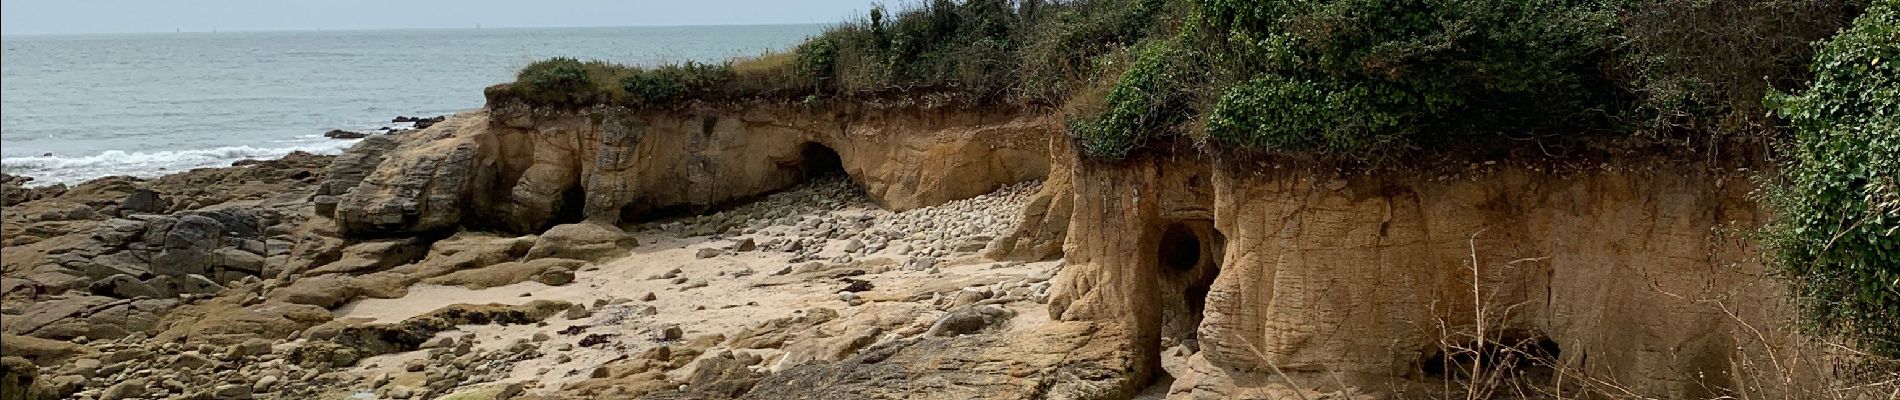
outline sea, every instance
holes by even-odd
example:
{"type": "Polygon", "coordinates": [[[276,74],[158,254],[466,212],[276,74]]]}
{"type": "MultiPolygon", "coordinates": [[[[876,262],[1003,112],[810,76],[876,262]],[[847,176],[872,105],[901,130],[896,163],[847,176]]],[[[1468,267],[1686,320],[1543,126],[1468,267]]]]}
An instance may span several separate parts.
{"type": "Polygon", "coordinates": [[[156,176],[201,167],[225,166],[242,159],[278,158],[295,150],[334,155],[355,141],[324,138],[323,133],[335,129],[371,132],[408,126],[391,122],[395,117],[445,115],[481,108],[483,87],[512,80],[517,71],[533,61],[560,56],[643,65],[687,61],[709,62],[789,48],[824,29],[824,25],[763,25],[587,28],[535,28],[350,31],[222,32],[0,36],[0,166],[6,173],[34,177],[32,185],[71,184],[108,175],[156,176]]]}

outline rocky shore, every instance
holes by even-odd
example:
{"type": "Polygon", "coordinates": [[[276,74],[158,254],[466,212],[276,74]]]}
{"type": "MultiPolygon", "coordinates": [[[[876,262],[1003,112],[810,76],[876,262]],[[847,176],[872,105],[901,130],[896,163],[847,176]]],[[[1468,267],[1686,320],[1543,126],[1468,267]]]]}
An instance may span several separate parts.
{"type": "Polygon", "coordinates": [[[294,154],[279,160],[247,161],[150,179],[108,177],[68,187],[23,188],[21,178],[7,177],[4,254],[4,341],[6,398],[130,399],[373,398],[403,399],[626,398],[832,397],[856,392],[908,397],[925,391],[1009,391],[1024,396],[1046,389],[1042,378],[1008,371],[1056,370],[1064,347],[1008,349],[999,338],[1018,334],[1078,346],[1086,329],[1053,327],[1043,306],[1061,261],[994,261],[992,243],[1016,230],[1015,220],[1040,185],[1030,181],[964,200],[894,212],[878,207],[855,182],[836,174],[712,212],[628,223],[578,222],[526,235],[477,230],[367,238],[342,235],[330,216],[338,199],[410,138],[373,135],[339,157],[294,154]],[[940,387],[913,378],[946,373],[1009,379],[955,379],[989,385],[940,387]],[[881,365],[901,369],[862,376],[860,369],[834,366],[879,363],[865,357],[892,358],[881,365]]]}

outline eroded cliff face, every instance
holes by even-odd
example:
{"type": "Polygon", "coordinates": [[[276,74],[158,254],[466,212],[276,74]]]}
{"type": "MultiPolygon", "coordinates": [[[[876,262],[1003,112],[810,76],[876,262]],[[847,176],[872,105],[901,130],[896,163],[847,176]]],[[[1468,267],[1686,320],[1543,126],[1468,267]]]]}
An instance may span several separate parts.
{"type": "Polygon", "coordinates": [[[1769,362],[1762,350],[1792,344],[1778,318],[1780,287],[1765,277],[1746,233],[1763,216],[1750,198],[1747,172],[1660,161],[1637,168],[1549,172],[1533,166],[1489,166],[1453,174],[1397,173],[1347,176],[1270,163],[1211,166],[1203,160],[1153,158],[1120,164],[1083,163],[1075,169],[1066,269],[1057,282],[1050,312],[1058,320],[1117,320],[1131,332],[1129,347],[1141,355],[1134,375],[1156,376],[1162,340],[1198,339],[1200,352],[1187,360],[1194,374],[1176,373],[1175,393],[1214,398],[1288,395],[1274,369],[1308,389],[1343,386],[1390,395],[1437,393],[1447,347],[1472,346],[1481,328],[1486,338],[1554,358],[1575,385],[1583,377],[1663,398],[1706,398],[1737,387],[1742,374],[1758,379],[1769,362]]]}
{"type": "MultiPolygon", "coordinates": [[[[983,254],[991,259],[1066,260],[1049,297],[1049,318],[1090,333],[1072,338],[1088,349],[1047,367],[1120,372],[1065,381],[1061,372],[1036,385],[1079,386],[1088,397],[1124,398],[1171,373],[1173,396],[1205,398],[1285,398],[1295,389],[1404,398],[1434,394],[1470,367],[1470,357],[1547,357],[1555,367],[1539,371],[1528,362],[1491,368],[1565,377],[1551,386],[1594,386],[1665,398],[1707,398],[1744,386],[1771,393],[1798,384],[1769,352],[1799,342],[1785,327],[1780,286],[1766,275],[1746,234],[1764,217],[1749,195],[1751,171],[1672,159],[1618,160],[1623,167],[1565,168],[1505,163],[1444,172],[1385,172],[1348,175],[1295,162],[1234,162],[1199,154],[1155,154],[1118,162],[1087,161],[1070,148],[1057,117],[1007,110],[894,110],[761,106],[732,111],[662,112],[607,110],[572,112],[501,108],[458,116],[379,151],[373,171],[348,171],[354,163],[336,163],[329,172],[351,188],[335,195],[334,219],[345,235],[372,236],[448,231],[464,227],[536,232],[556,223],[623,222],[674,210],[697,211],[774,191],[828,172],[843,172],[884,209],[903,210],[971,197],[1014,182],[1046,178],[1040,192],[1024,206],[1015,231],[990,243],[983,254]],[[1162,370],[1163,351],[1186,347],[1185,364],[1162,370]]],[[[844,366],[825,374],[856,376],[844,366]]]]}
{"type": "Polygon", "coordinates": [[[738,111],[660,112],[613,110],[566,112],[504,107],[450,118],[445,129],[427,131],[434,136],[411,139],[390,154],[384,164],[337,201],[336,219],[347,234],[370,235],[440,231],[465,226],[532,232],[555,223],[585,220],[612,222],[635,219],[672,209],[697,210],[767,193],[827,172],[842,171],[887,209],[904,210],[980,195],[1007,184],[1040,179],[1048,174],[1050,142],[1058,128],[1051,119],[1002,110],[884,110],[761,106],[738,111]]]}

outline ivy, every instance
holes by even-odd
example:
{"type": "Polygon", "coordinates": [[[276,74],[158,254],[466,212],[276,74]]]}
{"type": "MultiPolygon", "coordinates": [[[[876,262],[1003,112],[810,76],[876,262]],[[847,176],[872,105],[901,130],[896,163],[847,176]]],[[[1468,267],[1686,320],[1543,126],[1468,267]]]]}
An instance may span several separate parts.
{"type": "Polygon", "coordinates": [[[1811,88],[1798,94],[1769,94],[1766,105],[1793,125],[1795,136],[1785,147],[1789,160],[1779,181],[1769,184],[1766,199],[1780,218],[1765,229],[1776,269],[1788,279],[1808,327],[1821,335],[1847,338],[1880,355],[1900,357],[1900,294],[1900,68],[1893,63],[1900,58],[1900,10],[1891,2],[1871,6],[1850,28],[1822,44],[1811,66],[1815,75],[1811,88]]]}

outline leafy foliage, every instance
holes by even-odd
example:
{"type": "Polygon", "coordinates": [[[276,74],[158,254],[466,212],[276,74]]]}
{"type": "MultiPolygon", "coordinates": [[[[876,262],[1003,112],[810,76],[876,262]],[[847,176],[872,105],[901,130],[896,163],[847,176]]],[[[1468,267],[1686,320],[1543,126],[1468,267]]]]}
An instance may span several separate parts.
{"type": "Polygon", "coordinates": [[[1260,151],[1317,151],[1368,158],[1428,139],[1421,132],[1452,135],[1541,130],[1559,126],[1576,134],[1607,129],[1604,118],[1577,110],[1615,107],[1616,99],[1600,66],[1611,50],[1616,14],[1603,0],[1486,0],[1447,2],[1416,0],[1204,0],[1197,2],[1190,35],[1207,52],[1223,93],[1208,117],[1208,135],[1218,147],[1260,151]]]}
{"type": "Polygon", "coordinates": [[[1201,78],[1197,73],[1204,69],[1193,65],[1193,56],[1170,40],[1145,43],[1137,48],[1133,66],[1124,72],[1107,95],[1107,108],[1089,118],[1070,121],[1070,134],[1079,140],[1082,148],[1089,155],[1108,158],[1120,158],[1144,146],[1154,137],[1174,130],[1187,119],[1196,82],[1201,78]]]}
{"type": "Polygon", "coordinates": [[[1795,138],[1787,147],[1791,162],[1785,169],[1782,183],[1769,185],[1768,201],[1781,218],[1767,229],[1776,267],[1789,279],[1810,326],[1821,334],[1845,336],[1882,355],[1900,358],[1900,291],[1900,66],[1900,4],[1876,3],[1847,30],[1825,42],[1811,67],[1815,75],[1812,87],[1797,95],[1770,94],[1768,106],[1794,125],[1795,138]]]}
{"type": "Polygon", "coordinates": [[[1370,149],[1399,139],[1395,133],[1401,131],[1401,116],[1386,111],[1410,102],[1406,95],[1388,85],[1361,83],[1345,86],[1325,81],[1298,81],[1267,74],[1246,83],[1229,88],[1212,110],[1207,123],[1207,133],[1212,140],[1244,148],[1268,151],[1314,151],[1343,152],[1370,149]]]}
{"type": "Polygon", "coordinates": [[[593,88],[596,84],[589,73],[585,64],[575,58],[557,57],[531,64],[521,70],[517,78],[523,98],[539,103],[555,105],[574,105],[591,101],[594,95],[593,88]]]}

